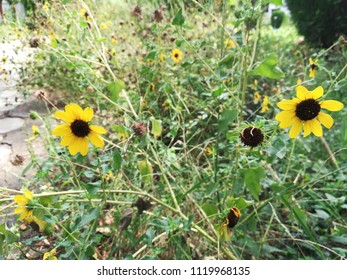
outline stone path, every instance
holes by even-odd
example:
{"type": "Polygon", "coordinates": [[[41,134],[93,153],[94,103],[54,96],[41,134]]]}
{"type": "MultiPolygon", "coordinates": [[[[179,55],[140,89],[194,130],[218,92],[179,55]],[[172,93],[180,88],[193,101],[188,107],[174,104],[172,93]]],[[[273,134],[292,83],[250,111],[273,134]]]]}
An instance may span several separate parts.
{"type": "MultiPolygon", "coordinates": [[[[32,133],[31,128],[34,124],[38,126],[42,125],[39,120],[30,120],[29,115],[30,111],[34,110],[42,114],[46,112],[45,106],[42,101],[38,101],[32,97],[24,98],[23,94],[17,91],[16,87],[19,77],[16,67],[30,58],[30,55],[33,51],[29,48],[23,47],[20,41],[11,41],[13,42],[0,44],[0,187],[6,187],[19,190],[23,184],[32,175],[31,171],[22,176],[23,169],[31,162],[31,156],[27,148],[28,142],[28,138],[32,137],[32,133]],[[23,163],[18,164],[18,158],[23,159],[23,163]]],[[[39,138],[32,141],[35,155],[41,156],[45,155],[45,150],[43,145],[39,138]]]]}

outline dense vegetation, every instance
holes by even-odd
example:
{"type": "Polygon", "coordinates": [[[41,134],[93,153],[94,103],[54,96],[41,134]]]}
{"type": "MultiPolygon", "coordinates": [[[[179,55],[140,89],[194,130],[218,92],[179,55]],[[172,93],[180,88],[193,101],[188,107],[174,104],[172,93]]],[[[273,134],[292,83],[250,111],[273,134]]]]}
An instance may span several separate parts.
{"type": "Polygon", "coordinates": [[[49,111],[45,116],[32,112],[30,117],[42,119],[42,126],[29,143],[34,146],[37,138],[43,139],[48,155],[44,159],[32,154],[32,162],[23,170],[36,169],[36,176],[24,185],[20,194],[0,185],[2,216],[5,220],[17,213],[18,221],[11,226],[0,225],[1,258],[118,259],[342,259],[346,257],[347,232],[346,169],[347,126],[346,111],[337,103],[325,103],[321,100],[335,100],[347,105],[346,50],[343,39],[333,42],[325,49],[312,49],[298,35],[289,18],[277,29],[272,28],[269,15],[264,13],[267,1],[189,1],[168,1],[165,6],[158,0],[139,5],[132,1],[50,1],[36,7],[36,20],[29,30],[12,27],[22,42],[36,49],[34,60],[21,67],[22,82],[20,88],[26,96],[41,89],[40,100],[47,103],[49,111]],[[294,99],[296,92],[305,92],[304,87],[316,97],[291,101],[301,113],[287,112],[301,127],[282,128],[287,120],[279,117],[283,109],[281,101],[294,99]],[[335,120],[331,129],[323,128],[323,137],[318,127],[332,125],[323,113],[327,113],[335,120]],[[311,118],[305,114],[308,102],[316,114],[311,118]],[[88,138],[91,144],[85,147],[88,138]]]}

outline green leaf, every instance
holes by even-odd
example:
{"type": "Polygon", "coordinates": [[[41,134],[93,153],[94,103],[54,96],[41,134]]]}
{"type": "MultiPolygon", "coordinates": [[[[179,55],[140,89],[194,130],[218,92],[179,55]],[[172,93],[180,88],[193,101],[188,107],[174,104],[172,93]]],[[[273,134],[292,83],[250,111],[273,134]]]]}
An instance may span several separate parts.
{"type": "Polygon", "coordinates": [[[218,62],[219,67],[220,66],[224,66],[223,65],[229,68],[231,68],[233,66],[235,59],[234,60],[234,55],[231,53],[228,54],[218,62]]]}
{"type": "Polygon", "coordinates": [[[257,167],[259,168],[254,168],[246,169],[242,170],[243,179],[246,186],[255,199],[258,200],[261,189],[260,180],[265,177],[265,173],[263,168],[261,167],[257,167]]]}
{"type": "Polygon", "coordinates": [[[90,170],[87,170],[83,172],[84,176],[85,176],[89,179],[94,177],[94,171],[90,170]]]}
{"type": "Polygon", "coordinates": [[[267,77],[273,79],[277,79],[282,78],[285,76],[283,72],[276,65],[278,60],[275,54],[272,55],[268,56],[265,60],[261,62],[259,66],[258,66],[249,73],[252,75],[257,75],[267,77]]]}
{"type": "Polygon", "coordinates": [[[121,125],[112,125],[112,127],[115,131],[117,135],[117,137],[121,140],[127,140],[125,139],[129,138],[129,133],[126,127],[121,125]]]}
{"type": "Polygon", "coordinates": [[[237,207],[237,208],[241,210],[250,206],[254,204],[253,200],[246,200],[242,197],[240,197],[236,200],[235,204],[237,207]]]}
{"type": "Polygon", "coordinates": [[[7,225],[3,224],[1,225],[0,226],[0,234],[3,234],[6,238],[7,244],[10,244],[16,241],[17,240],[17,236],[11,231],[7,229],[6,230],[6,226],[7,225]]]}
{"type": "Polygon", "coordinates": [[[319,218],[326,220],[326,219],[330,218],[330,216],[326,211],[318,209],[315,210],[315,211],[319,218]]]}
{"type": "Polygon", "coordinates": [[[214,205],[207,203],[205,203],[202,207],[202,208],[206,214],[208,216],[212,216],[218,213],[218,208],[214,205]]]}
{"type": "Polygon", "coordinates": [[[122,157],[120,153],[119,153],[117,149],[115,149],[113,155],[113,169],[117,171],[118,170],[121,168],[122,161],[122,157]]]}
{"type": "Polygon", "coordinates": [[[181,26],[184,24],[185,20],[182,13],[182,9],[180,9],[175,16],[172,22],[172,25],[176,25],[181,26]]]}
{"type": "Polygon", "coordinates": [[[77,225],[76,228],[80,228],[94,220],[98,218],[100,213],[99,208],[92,208],[86,213],[82,215],[81,219],[77,225]]]}
{"type": "Polygon", "coordinates": [[[232,110],[224,109],[221,114],[220,118],[218,122],[218,129],[220,132],[224,132],[228,130],[228,126],[235,120],[237,116],[237,112],[236,110],[232,110]]]}
{"type": "Polygon", "coordinates": [[[151,120],[151,128],[152,126],[151,133],[155,136],[153,137],[157,138],[161,135],[162,131],[162,129],[161,120],[157,120],[153,118],[149,119],[151,120]]]}
{"type": "Polygon", "coordinates": [[[84,185],[85,188],[89,194],[96,194],[99,189],[101,186],[101,182],[99,181],[95,182],[92,182],[84,185]]]}
{"type": "Polygon", "coordinates": [[[283,6],[282,0],[268,0],[268,2],[274,4],[278,6],[283,6]]]}
{"type": "Polygon", "coordinates": [[[123,81],[119,80],[117,80],[117,81],[109,83],[107,86],[107,88],[110,94],[110,99],[115,102],[118,98],[120,93],[124,88],[125,90],[125,85],[123,81]]]}
{"type": "Polygon", "coordinates": [[[152,51],[144,58],[154,60],[156,56],[157,51],[156,53],[156,51],[152,51]]]}
{"type": "Polygon", "coordinates": [[[144,161],[138,161],[138,166],[141,176],[141,180],[144,182],[150,182],[152,179],[153,169],[151,165],[147,160],[142,160],[144,161]]]}

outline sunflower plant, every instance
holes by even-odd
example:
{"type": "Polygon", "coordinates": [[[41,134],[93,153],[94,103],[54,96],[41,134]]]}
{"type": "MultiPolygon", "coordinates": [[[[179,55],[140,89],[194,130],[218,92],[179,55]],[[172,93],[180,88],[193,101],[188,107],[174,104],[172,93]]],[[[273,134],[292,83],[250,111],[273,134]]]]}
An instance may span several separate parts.
{"type": "Polygon", "coordinates": [[[291,127],[289,134],[290,138],[296,138],[304,129],[304,138],[312,133],[318,137],[324,136],[323,135],[322,125],[329,129],[333,126],[334,121],[331,116],[321,111],[322,108],[331,111],[340,111],[344,106],[341,102],[333,100],[316,101],[323,96],[324,91],[323,87],[320,86],[309,92],[304,86],[296,86],[296,97],[290,100],[285,100],[281,101],[276,105],[283,111],[276,116],[276,120],[280,121],[280,128],[284,128],[291,127]]]}

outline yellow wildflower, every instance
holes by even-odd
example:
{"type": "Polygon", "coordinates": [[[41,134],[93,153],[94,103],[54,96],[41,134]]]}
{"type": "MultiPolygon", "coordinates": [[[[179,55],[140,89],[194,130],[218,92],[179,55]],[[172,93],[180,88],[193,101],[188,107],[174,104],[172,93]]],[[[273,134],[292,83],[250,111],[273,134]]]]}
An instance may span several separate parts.
{"type": "Polygon", "coordinates": [[[68,146],[70,154],[73,155],[77,154],[79,151],[84,157],[88,152],[88,137],[93,145],[100,148],[104,146],[104,141],[99,134],[105,134],[106,130],[99,126],[89,124],[95,114],[92,108],[88,107],[83,110],[79,105],[75,104],[70,104],[65,106],[65,111],[57,111],[55,114],[56,117],[66,122],[65,124],[57,126],[53,131],[54,136],[62,136],[63,138],[60,143],[63,146],[68,146]]]}
{"type": "Polygon", "coordinates": [[[276,116],[276,120],[280,122],[280,128],[286,128],[291,126],[289,134],[290,138],[296,138],[304,128],[304,138],[312,133],[317,137],[321,137],[323,134],[322,125],[329,129],[331,128],[334,122],[333,118],[329,115],[321,111],[321,109],[326,109],[330,111],[340,111],[344,106],[341,102],[333,100],[316,101],[323,96],[324,90],[321,86],[318,87],[312,91],[308,91],[304,86],[296,86],[296,98],[280,101],[277,105],[282,111],[276,116]]]}

